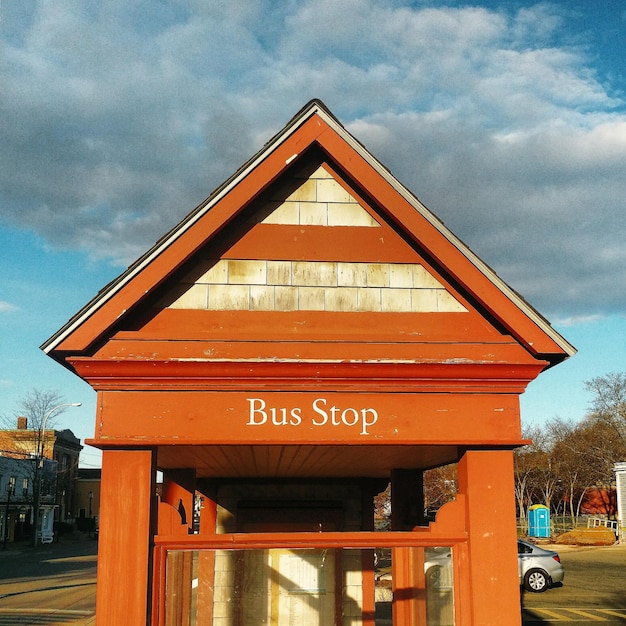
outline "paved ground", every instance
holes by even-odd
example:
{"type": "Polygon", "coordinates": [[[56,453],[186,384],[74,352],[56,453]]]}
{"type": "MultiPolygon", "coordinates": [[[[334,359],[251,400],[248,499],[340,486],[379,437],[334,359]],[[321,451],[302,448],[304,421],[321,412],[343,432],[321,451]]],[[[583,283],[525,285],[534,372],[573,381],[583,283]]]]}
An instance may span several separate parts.
{"type": "Polygon", "coordinates": [[[28,545],[8,544],[6,550],[0,550],[0,626],[52,625],[59,626],[85,626],[95,624],[95,595],[97,542],[85,535],[77,534],[50,545],[33,547],[28,545]]]}
{"type": "Polygon", "coordinates": [[[604,547],[577,547],[558,545],[546,546],[559,552],[565,571],[564,584],[539,594],[523,593],[522,600],[524,625],[533,626],[552,624],[563,626],[570,624],[577,626],[587,626],[599,624],[619,626],[626,626],[626,593],[623,588],[626,577],[626,544],[604,547]]]}

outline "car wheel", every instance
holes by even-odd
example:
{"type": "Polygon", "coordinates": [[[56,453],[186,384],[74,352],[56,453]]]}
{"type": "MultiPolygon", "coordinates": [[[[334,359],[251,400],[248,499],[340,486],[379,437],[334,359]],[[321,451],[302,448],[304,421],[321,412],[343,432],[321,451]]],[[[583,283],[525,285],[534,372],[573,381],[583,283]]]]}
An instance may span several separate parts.
{"type": "Polygon", "coordinates": [[[538,593],[543,592],[549,588],[549,579],[547,575],[543,570],[537,569],[531,569],[524,575],[524,586],[527,591],[538,593]]]}

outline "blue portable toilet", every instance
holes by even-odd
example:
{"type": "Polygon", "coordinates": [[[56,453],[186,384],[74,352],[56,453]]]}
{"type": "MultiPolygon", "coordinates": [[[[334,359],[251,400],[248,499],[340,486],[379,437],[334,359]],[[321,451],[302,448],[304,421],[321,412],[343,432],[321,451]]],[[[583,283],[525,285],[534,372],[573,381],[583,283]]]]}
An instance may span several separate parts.
{"type": "Polygon", "coordinates": [[[528,517],[529,530],[528,531],[529,537],[548,538],[551,536],[550,515],[549,507],[541,504],[533,505],[529,508],[528,517]]]}

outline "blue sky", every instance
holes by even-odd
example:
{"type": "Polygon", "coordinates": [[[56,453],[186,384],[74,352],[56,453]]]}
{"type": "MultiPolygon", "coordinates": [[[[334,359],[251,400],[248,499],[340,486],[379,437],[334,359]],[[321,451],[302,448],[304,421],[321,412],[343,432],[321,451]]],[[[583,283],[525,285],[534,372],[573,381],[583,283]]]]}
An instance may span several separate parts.
{"type": "MultiPolygon", "coordinates": [[[[529,2],[403,2],[399,0],[199,2],[171,1],[87,3],[81,0],[24,0],[2,3],[0,18],[0,416],[14,416],[21,398],[33,387],[58,390],[68,402],[83,401],[83,407],[69,410],[56,422],[84,438],[93,435],[95,395],[88,386],[41,353],[38,346],[103,287],[251,156],[311,98],[321,98],[346,127],[469,246],[542,313],[580,351],[572,360],[543,374],[521,398],[524,421],[541,423],[554,416],[581,419],[590,401],[583,381],[614,371],[626,371],[626,79],[626,5],[620,0],[529,2]]],[[[82,465],[98,464],[98,453],[87,450],[82,465]]]]}

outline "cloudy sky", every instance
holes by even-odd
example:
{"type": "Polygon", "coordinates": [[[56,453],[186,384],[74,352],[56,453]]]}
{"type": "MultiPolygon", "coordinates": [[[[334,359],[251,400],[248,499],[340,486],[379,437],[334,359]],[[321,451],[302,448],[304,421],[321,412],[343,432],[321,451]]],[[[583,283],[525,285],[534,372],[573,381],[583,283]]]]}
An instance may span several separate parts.
{"type": "Polygon", "coordinates": [[[14,415],[20,398],[34,387],[59,390],[68,401],[82,401],[84,406],[62,416],[61,423],[85,438],[93,435],[94,392],[39,352],[38,346],[110,280],[201,201],[312,98],[321,98],[342,123],[441,219],[580,350],[577,356],[533,382],[522,403],[528,422],[558,416],[580,419],[589,407],[583,381],[610,371],[626,371],[626,5],[620,0],[560,0],[555,2],[350,0],[254,1],[166,0],[87,2],[80,0],[6,0],[0,10],[0,415],[14,415]]]}

